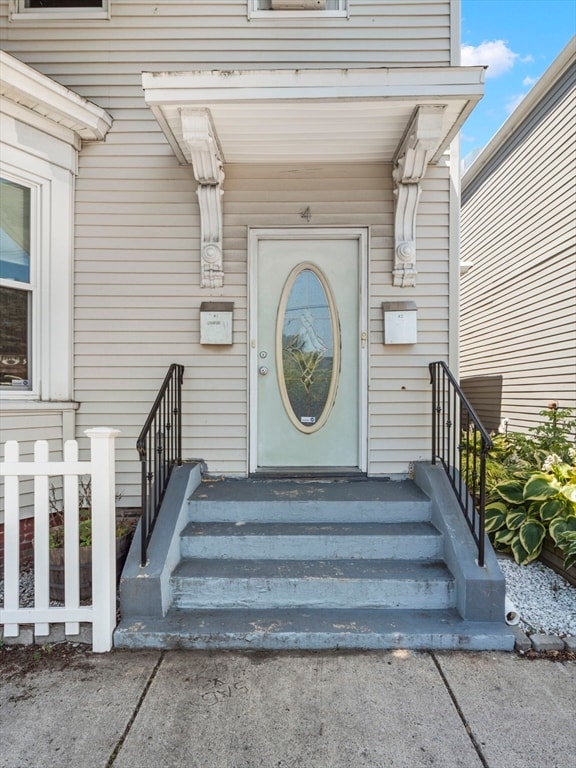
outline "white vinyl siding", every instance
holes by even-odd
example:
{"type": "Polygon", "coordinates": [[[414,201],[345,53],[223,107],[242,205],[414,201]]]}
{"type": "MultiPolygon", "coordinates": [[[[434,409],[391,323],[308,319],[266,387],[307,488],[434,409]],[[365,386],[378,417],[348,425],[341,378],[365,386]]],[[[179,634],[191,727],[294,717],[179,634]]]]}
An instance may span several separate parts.
{"type": "MultiPolygon", "coordinates": [[[[108,93],[113,95],[129,82],[138,86],[140,71],[185,71],[198,68],[256,68],[337,66],[348,67],[379,66],[441,66],[450,64],[450,0],[399,0],[380,2],[355,0],[349,19],[298,15],[294,20],[271,18],[248,19],[246,0],[220,0],[213,2],[182,0],[155,2],[132,0],[114,0],[111,19],[83,24],[76,21],[35,21],[33,25],[15,19],[3,41],[4,49],[105,108],[112,107],[99,98],[108,93]],[[88,88],[90,84],[101,86],[95,90],[88,88]]],[[[0,24],[5,25],[7,14],[7,0],[0,0],[0,24]]]]}
{"type": "Polygon", "coordinates": [[[554,399],[563,407],[576,407],[576,236],[574,202],[576,167],[574,163],[576,91],[576,74],[573,66],[542,99],[464,192],[462,227],[462,260],[474,264],[462,281],[461,356],[461,375],[468,391],[492,423],[508,417],[510,430],[523,430],[539,422],[538,412],[554,399]],[[500,413],[491,413],[499,406],[492,397],[502,385],[500,413]]]}

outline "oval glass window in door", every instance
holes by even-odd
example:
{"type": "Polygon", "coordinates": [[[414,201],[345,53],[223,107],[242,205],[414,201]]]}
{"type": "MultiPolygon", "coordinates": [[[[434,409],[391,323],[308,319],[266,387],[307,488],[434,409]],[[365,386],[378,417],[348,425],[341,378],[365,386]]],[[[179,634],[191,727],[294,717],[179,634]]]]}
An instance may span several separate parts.
{"type": "Polygon", "coordinates": [[[337,389],[340,364],[340,334],[335,304],[328,284],[323,274],[315,265],[306,262],[299,265],[289,275],[282,293],[278,314],[276,340],[277,368],[281,397],[288,416],[296,428],[305,433],[311,433],[320,429],[326,421],[333,406],[337,389]]]}

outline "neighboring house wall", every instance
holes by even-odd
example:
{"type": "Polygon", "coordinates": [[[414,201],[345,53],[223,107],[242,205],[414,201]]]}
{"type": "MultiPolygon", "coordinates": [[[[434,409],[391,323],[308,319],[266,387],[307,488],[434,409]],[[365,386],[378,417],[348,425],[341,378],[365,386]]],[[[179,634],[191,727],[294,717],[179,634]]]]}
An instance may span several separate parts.
{"type": "Polygon", "coordinates": [[[576,187],[575,140],[576,89],[575,37],[463,178],[462,261],[473,265],[462,278],[461,353],[460,374],[465,388],[489,428],[497,428],[502,418],[508,418],[510,430],[524,430],[539,422],[538,412],[554,399],[563,407],[576,407],[576,217],[574,191],[576,187]]]}
{"type": "Polygon", "coordinates": [[[276,166],[225,166],[223,243],[226,274],[224,288],[210,292],[200,288],[198,243],[201,229],[193,168],[179,164],[144,99],[141,71],[189,71],[194,69],[287,67],[406,67],[449,66],[454,51],[453,2],[355,2],[349,19],[248,20],[245,0],[203,4],[175,2],[113,2],[111,21],[77,22],[7,21],[7,2],[0,2],[5,50],[105,109],[115,121],[104,143],[84,146],[80,154],[75,199],[74,397],[78,402],[76,433],[82,445],[84,428],[99,426],[119,427],[117,486],[126,505],[134,504],[138,490],[136,438],[171,361],[185,365],[184,409],[184,457],[205,459],[212,472],[242,475],[247,469],[247,227],[307,226],[300,213],[309,205],[312,211],[311,226],[370,226],[369,474],[406,473],[410,462],[429,458],[430,390],[427,365],[432,359],[448,359],[451,328],[449,321],[449,244],[455,219],[447,158],[430,169],[424,181],[418,216],[418,286],[408,291],[392,287],[394,199],[390,165],[304,166],[287,170],[276,166]],[[233,348],[207,351],[198,344],[199,302],[214,297],[235,302],[233,348]],[[410,349],[383,347],[381,302],[408,299],[418,303],[419,343],[410,349]]]}

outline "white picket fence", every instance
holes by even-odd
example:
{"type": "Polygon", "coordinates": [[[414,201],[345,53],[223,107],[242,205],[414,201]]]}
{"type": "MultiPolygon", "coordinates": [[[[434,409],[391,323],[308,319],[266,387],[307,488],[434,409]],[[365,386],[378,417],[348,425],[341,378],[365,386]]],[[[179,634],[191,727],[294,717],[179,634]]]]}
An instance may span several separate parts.
{"type": "Polygon", "coordinates": [[[19,461],[19,444],[15,441],[6,441],[4,460],[0,465],[0,474],[5,477],[4,561],[4,608],[0,609],[0,624],[4,625],[4,637],[19,637],[21,624],[33,624],[36,636],[49,636],[51,624],[65,624],[65,635],[79,635],[80,623],[92,623],[92,645],[95,652],[110,651],[116,619],[115,475],[114,471],[115,439],[121,432],[108,428],[96,428],[84,431],[90,439],[90,461],[79,461],[77,441],[66,441],[63,461],[49,461],[48,441],[40,440],[35,443],[34,461],[19,461]],[[64,575],[65,605],[60,607],[50,606],[49,587],[49,477],[63,477],[65,571],[64,575]],[[21,607],[19,595],[20,567],[19,541],[20,499],[19,484],[21,477],[34,477],[34,607],[21,607]],[[92,605],[80,606],[79,523],[78,489],[80,476],[91,475],[92,517],[92,605]]]}

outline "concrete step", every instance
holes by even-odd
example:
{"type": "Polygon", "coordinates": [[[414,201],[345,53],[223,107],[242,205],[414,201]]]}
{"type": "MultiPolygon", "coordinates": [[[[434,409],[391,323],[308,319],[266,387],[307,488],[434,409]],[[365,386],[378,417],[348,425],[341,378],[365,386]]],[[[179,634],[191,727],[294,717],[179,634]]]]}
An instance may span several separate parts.
{"type": "Polygon", "coordinates": [[[189,520],[195,522],[255,522],[312,523],[320,522],[347,523],[411,522],[426,521],[431,518],[431,500],[410,480],[396,482],[364,479],[357,482],[277,480],[233,480],[203,482],[188,499],[189,520]]]}
{"type": "Polygon", "coordinates": [[[301,609],[283,610],[204,610],[191,613],[171,609],[164,618],[132,617],[121,621],[114,634],[114,646],[120,648],[273,650],[370,649],[496,650],[509,651],[515,646],[513,632],[503,623],[463,621],[454,609],[430,611],[422,610],[339,610],[315,609],[310,611],[301,609]]]}
{"type": "Polygon", "coordinates": [[[272,523],[194,522],[187,525],[181,535],[181,554],[183,558],[205,558],[260,559],[274,557],[280,559],[355,559],[442,559],[442,535],[428,522],[410,523],[272,523]]]}
{"type": "Polygon", "coordinates": [[[121,582],[121,621],[114,637],[116,647],[259,649],[381,648],[511,650],[515,639],[503,620],[503,578],[491,561],[484,570],[474,567],[475,548],[469,543],[469,532],[443,473],[421,469],[425,489],[434,491],[434,505],[414,483],[332,478],[328,480],[202,480],[196,466],[193,486],[184,468],[176,468],[151,544],[149,564],[142,570],[135,548],[121,582]],[[479,621],[462,620],[463,615],[483,619],[479,621]]]}
{"type": "Polygon", "coordinates": [[[441,609],[454,605],[454,580],[444,563],[435,561],[375,560],[342,559],[336,560],[249,560],[188,559],[180,562],[171,577],[173,604],[175,608],[194,610],[210,608],[251,608],[266,609],[302,606],[322,608],[384,608],[441,609]]]}

